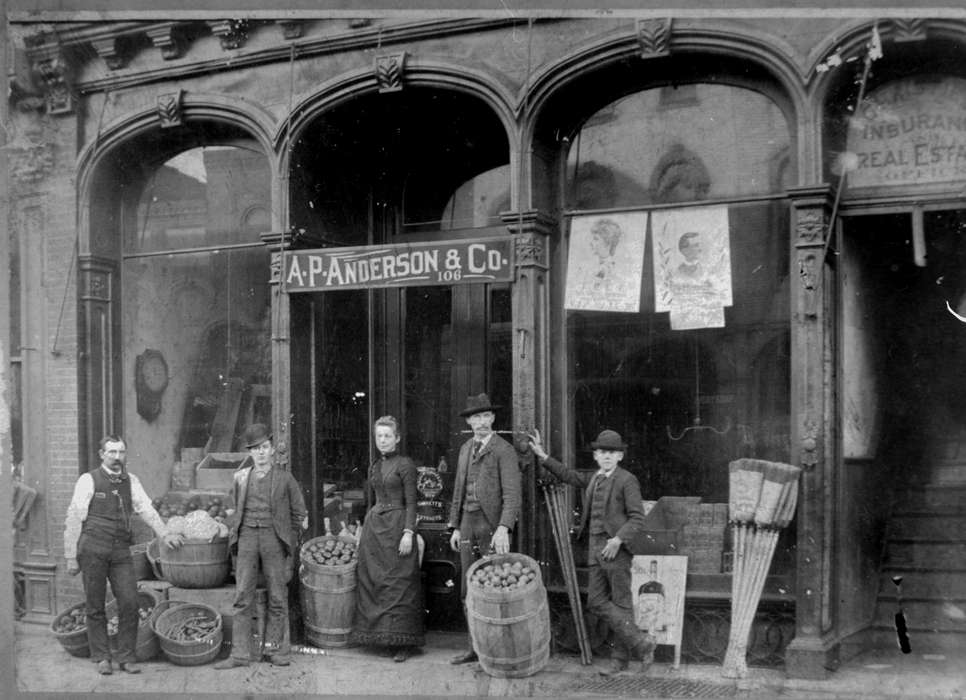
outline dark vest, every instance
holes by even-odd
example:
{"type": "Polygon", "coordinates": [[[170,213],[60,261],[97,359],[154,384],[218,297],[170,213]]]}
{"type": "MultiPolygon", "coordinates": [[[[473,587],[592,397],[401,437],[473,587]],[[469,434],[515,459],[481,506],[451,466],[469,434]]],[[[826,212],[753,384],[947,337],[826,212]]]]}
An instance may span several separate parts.
{"type": "Polygon", "coordinates": [[[103,469],[99,467],[89,472],[94,482],[94,492],[88,507],[88,513],[82,527],[82,533],[98,539],[115,539],[131,540],[130,522],[132,513],[131,484],[128,476],[117,483],[113,483],[103,469]]]}
{"type": "MultiPolygon", "coordinates": [[[[590,534],[595,535],[606,535],[606,529],[604,525],[605,511],[605,493],[607,484],[605,478],[599,475],[595,475],[596,484],[591,495],[590,512],[590,534]]],[[[613,478],[613,473],[612,475],[607,478],[613,478]]]]}

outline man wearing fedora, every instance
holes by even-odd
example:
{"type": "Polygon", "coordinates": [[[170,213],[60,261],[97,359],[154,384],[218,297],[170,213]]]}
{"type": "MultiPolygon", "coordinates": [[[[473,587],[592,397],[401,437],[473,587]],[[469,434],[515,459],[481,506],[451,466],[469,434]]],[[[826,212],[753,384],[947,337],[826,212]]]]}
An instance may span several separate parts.
{"type": "Polygon", "coordinates": [[[629,656],[633,654],[642,660],[642,672],[650,665],[656,644],[654,638],[638,629],[634,622],[631,583],[632,554],[625,544],[643,530],[645,517],[639,483],[635,476],[617,465],[623,458],[626,446],[618,432],[603,430],[591,445],[598,470],[593,474],[582,473],[551,458],[542,446],[539,432],[535,430],[529,435],[531,448],[544,468],[565,482],[584,489],[584,495],[581,532],[589,527],[588,558],[588,611],[607,623],[613,648],[610,663],[598,671],[603,675],[612,675],[627,669],[629,656]]]}
{"type": "Polygon", "coordinates": [[[300,486],[290,472],[273,468],[274,449],[271,431],[263,424],[257,423],[250,426],[244,434],[244,444],[250,455],[234,474],[232,493],[235,509],[231,516],[228,547],[236,554],[235,572],[236,591],[233,607],[232,643],[231,656],[215,665],[218,670],[246,666],[250,663],[250,648],[251,628],[256,611],[256,584],[260,566],[267,585],[268,600],[265,639],[266,654],[273,665],[286,667],[290,662],[290,644],[288,634],[288,583],[292,574],[294,553],[301,529],[307,528],[307,512],[300,486]]]}
{"type": "MultiPolygon", "coordinates": [[[[448,525],[452,532],[449,546],[460,554],[461,566],[461,581],[460,592],[464,605],[467,591],[466,573],[475,560],[492,550],[499,554],[509,553],[511,532],[516,523],[521,507],[521,481],[518,455],[513,446],[494,432],[492,428],[498,406],[493,405],[486,393],[468,397],[466,408],[458,414],[464,418],[474,434],[460,449],[448,525]]],[[[455,664],[468,663],[477,660],[476,652],[470,649],[451,660],[455,664]]]]}

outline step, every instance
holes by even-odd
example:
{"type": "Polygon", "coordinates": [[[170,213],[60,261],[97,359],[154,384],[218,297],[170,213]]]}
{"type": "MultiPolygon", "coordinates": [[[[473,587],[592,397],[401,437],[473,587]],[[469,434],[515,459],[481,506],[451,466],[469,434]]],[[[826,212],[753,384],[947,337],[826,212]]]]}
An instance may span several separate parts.
{"type": "Polygon", "coordinates": [[[949,509],[966,511],[966,486],[936,485],[931,484],[922,486],[905,488],[897,493],[896,506],[897,512],[908,511],[923,511],[934,512],[949,509]]]}
{"type": "MultiPolygon", "coordinates": [[[[925,632],[913,631],[907,632],[911,654],[939,654],[944,655],[948,658],[966,658],[966,633],[958,632],[925,632]]],[[[890,624],[886,626],[877,625],[870,629],[869,644],[873,649],[899,649],[898,638],[894,625],[890,624]]]]}
{"type": "Polygon", "coordinates": [[[928,513],[894,515],[891,519],[888,528],[889,540],[896,539],[921,538],[939,541],[949,541],[966,540],[966,515],[935,515],[928,513]]]}
{"type": "Polygon", "coordinates": [[[901,589],[903,598],[932,599],[952,598],[957,599],[966,599],[966,573],[959,571],[952,572],[946,571],[899,570],[891,567],[884,567],[880,577],[879,594],[880,598],[894,598],[897,589],[892,580],[893,576],[902,576],[901,589]]]}
{"type": "MultiPolygon", "coordinates": [[[[942,600],[907,600],[904,595],[902,607],[905,617],[907,627],[910,631],[925,632],[937,631],[966,633],[966,599],[942,600]]],[[[894,601],[886,600],[877,601],[875,621],[876,626],[893,626],[897,607],[894,601]]]]}
{"type": "Polygon", "coordinates": [[[902,566],[918,568],[930,568],[938,570],[951,569],[966,569],[966,540],[951,542],[918,538],[890,539],[882,564],[889,566],[902,566]]]}

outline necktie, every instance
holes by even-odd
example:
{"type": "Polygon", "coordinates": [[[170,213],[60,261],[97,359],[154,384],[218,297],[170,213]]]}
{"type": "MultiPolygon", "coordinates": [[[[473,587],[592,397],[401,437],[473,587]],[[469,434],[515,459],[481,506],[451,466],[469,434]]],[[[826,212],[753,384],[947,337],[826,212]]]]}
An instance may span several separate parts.
{"type": "Polygon", "coordinates": [[[482,441],[474,441],[473,451],[472,452],[472,456],[475,461],[480,451],[482,445],[482,441]]]}

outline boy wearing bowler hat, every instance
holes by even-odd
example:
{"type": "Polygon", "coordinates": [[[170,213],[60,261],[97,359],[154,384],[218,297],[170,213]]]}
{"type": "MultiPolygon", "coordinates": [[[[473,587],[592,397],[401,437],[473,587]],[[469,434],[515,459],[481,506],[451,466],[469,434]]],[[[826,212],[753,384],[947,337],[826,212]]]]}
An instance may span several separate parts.
{"type": "Polygon", "coordinates": [[[274,449],[271,431],[263,424],[257,423],[250,426],[244,434],[244,444],[250,456],[234,474],[232,493],[236,510],[231,516],[228,547],[236,554],[235,574],[236,592],[233,607],[232,647],[230,657],[214,665],[217,670],[249,665],[251,628],[256,610],[255,595],[259,566],[266,579],[268,598],[265,644],[266,653],[273,666],[287,666],[290,662],[290,642],[286,633],[288,624],[288,583],[292,575],[294,550],[297,545],[300,530],[307,528],[307,513],[301,488],[290,472],[273,468],[274,449]]]}
{"type": "Polygon", "coordinates": [[[629,656],[633,655],[642,660],[642,672],[650,665],[656,644],[654,638],[638,629],[633,618],[631,583],[632,555],[625,544],[643,530],[645,517],[639,483],[635,476],[617,465],[623,458],[626,446],[618,432],[603,430],[591,445],[598,471],[591,475],[581,473],[550,457],[541,444],[539,431],[535,430],[529,436],[531,449],[546,469],[563,481],[585,490],[581,532],[589,526],[588,560],[588,611],[607,623],[613,647],[610,663],[598,671],[603,675],[612,675],[627,669],[629,656]]]}
{"type": "MultiPolygon", "coordinates": [[[[498,406],[493,405],[486,393],[468,397],[466,407],[460,414],[472,429],[473,435],[460,449],[448,525],[452,532],[449,544],[453,550],[459,552],[461,561],[460,592],[464,605],[467,590],[466,573],[475,560],[492,550],[501,555],[509,551],[509,537],[519,515],[521,504],[521,481],[518,456],[513,446],[494,432],[492,428],[498,406]]],[[[450,661],[455,664],[468,663],[477,660],[476,652],[469,649],[450,661]]]]}

